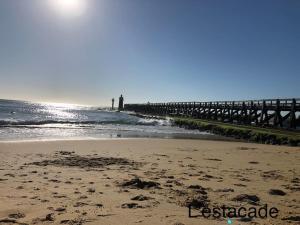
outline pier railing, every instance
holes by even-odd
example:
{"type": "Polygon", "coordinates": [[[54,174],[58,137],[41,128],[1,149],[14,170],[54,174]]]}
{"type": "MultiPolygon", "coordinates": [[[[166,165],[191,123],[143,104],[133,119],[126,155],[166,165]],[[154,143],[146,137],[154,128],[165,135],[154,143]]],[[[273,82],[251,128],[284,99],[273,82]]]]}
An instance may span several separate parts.
{"type": "Polygon", "coordinates": [[[221,121],[223,122],[243,124],[249,125],[278,127],[296,129],[300,124],[300,98],[295,98],[291,99],[271,99],[257,100],[235,101],[224,101],[202,102],[177,102],[157,103],[135,104],[125,104],[124,108],[128,111],[133,111],[139,113],[155,115],[168,116],[189,117],[201,119],[221,121]]]}

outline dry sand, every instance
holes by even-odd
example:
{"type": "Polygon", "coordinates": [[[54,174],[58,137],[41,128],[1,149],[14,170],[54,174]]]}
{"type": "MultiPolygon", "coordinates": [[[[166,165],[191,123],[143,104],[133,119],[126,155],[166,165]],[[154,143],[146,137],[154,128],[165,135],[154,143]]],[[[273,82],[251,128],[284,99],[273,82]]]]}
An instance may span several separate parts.
{"type": "Polygon", "coordinates": [[[0,142],[0,224],[140,224],[164,224],[168,225],[191,224],[227,224],[226,220],[206,219],[202,217],[189,218],[186,205],[194,199],[196,203],[220,206],[224,204],[233,207],[244,206],[249,207],[253,205],[260,206],[265,204],[276,207],[280,210],[278,219],[257,219],[247,222],[243,222],[233,219],[233,224],[299,224],[300,200],[300,183],[299,179],[300,169],[300,148],[233,142],[194,140],[120,139],[118,140],[49,141],[23,142],[0,142]],[[242,194],[255,195],[254,202],[232,200],[242,194]],[[283,191],[284,196],[280,195],[275,191],[276,196],[269,193],[270,189],[278,189],[283,191]]]}

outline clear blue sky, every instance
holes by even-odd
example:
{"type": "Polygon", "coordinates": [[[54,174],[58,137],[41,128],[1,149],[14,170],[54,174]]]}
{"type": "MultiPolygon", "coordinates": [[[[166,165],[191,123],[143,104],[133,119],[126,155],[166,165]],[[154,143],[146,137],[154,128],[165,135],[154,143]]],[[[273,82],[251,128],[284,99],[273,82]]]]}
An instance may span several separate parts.
{"type": "Polygon", "coordinates": [[[0,0],[0,98],[101,105],[109,105],[112,97],[117,98],[121,93],[125,95],[125,102],[136,102],[226,100],[255,99],[285,97],[300,97],[300,0],[227,0],[81,0],[86,2],[86,9],[81,15],[65,16],[48,2],[53,0],[0,0]]]}

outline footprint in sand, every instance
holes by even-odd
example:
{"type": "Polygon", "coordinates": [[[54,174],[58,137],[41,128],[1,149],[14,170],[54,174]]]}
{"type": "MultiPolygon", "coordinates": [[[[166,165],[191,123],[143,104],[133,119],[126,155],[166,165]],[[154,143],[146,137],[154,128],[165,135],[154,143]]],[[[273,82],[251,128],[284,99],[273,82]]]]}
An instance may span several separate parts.
{"type": "Polygon", "coordinates": [[[72,206],[75,207],[82,207],[88,205],[87,203],[81,202],[77,202],[72,206]]]}
{"type": "Polygon", "coordinates": [[[144,201],[148,200],[153,199],[153,198],[146,196],[145,196],[141,194],[142,195],[138,195],[132,198],[131,199],[131,200],[138,201],[144,201]]]}
{"type": "Polygon", "coordinates": [[[142,206],[137,204],[138,203],[125,203],[121,205],[121,208],[126,208],[131,209],[142,208],[142,206]]]}
{"type": "Polygon", "coordinates": [[[26,215],[24,213],[18,212],[16,213],[12,213],[8,215],[9,218],[16,219],[20,219],[25,217],[26,215]]]}
{"type": "Polygon", "coordinates": [[[59,207],[54,210],[58,212],[62,212],[66,211],[66,208],[65,207],[59,207]]]}

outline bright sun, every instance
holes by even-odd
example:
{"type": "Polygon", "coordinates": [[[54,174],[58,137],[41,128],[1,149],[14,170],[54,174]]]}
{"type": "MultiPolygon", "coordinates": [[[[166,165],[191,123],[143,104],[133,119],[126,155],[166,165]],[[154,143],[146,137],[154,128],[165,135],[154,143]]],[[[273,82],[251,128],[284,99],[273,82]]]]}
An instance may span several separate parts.
{"type": "Polygon", "coordinates": [[[56,11],[63,16],[71,17],[78,16],[82,15],[86,10],[87,5],[86,4],[86,0],[49,0],[49,1],[51,5],[54,9],[56,11]]]}

